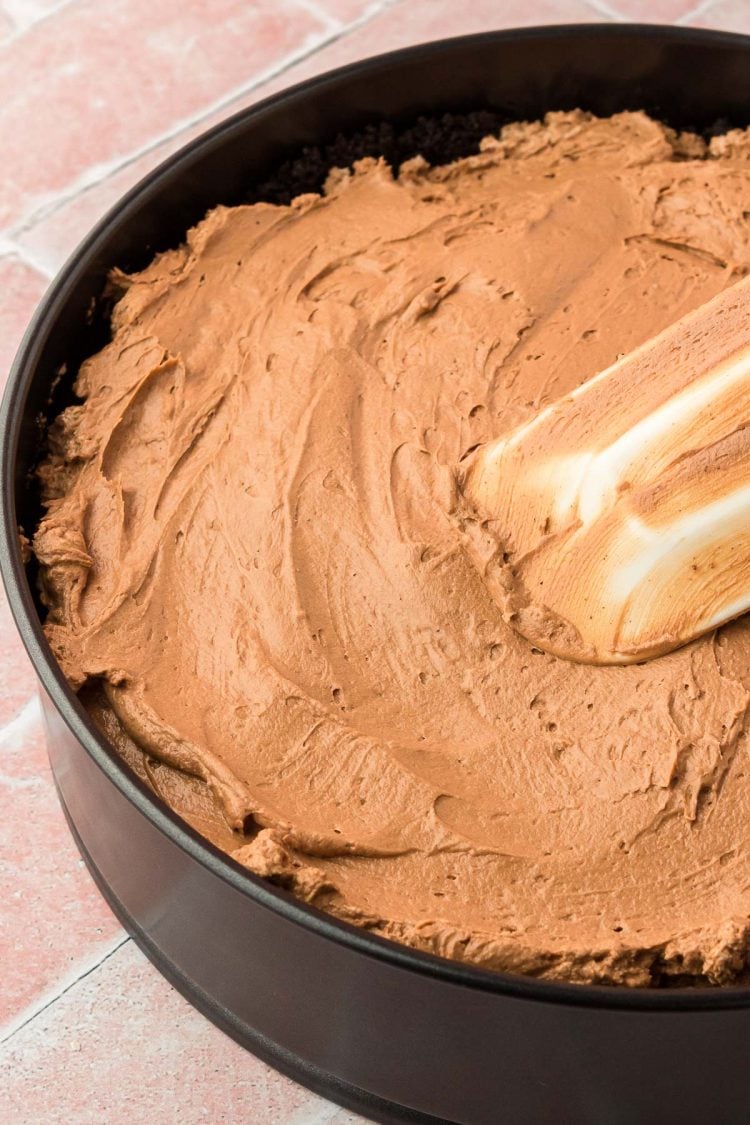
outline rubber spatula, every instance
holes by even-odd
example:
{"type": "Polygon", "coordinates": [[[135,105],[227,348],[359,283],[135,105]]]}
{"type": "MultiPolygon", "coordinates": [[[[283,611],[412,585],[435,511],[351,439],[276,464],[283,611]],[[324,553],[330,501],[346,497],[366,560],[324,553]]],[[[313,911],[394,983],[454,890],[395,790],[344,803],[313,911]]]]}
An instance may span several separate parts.
{"type": "Polygon", "coordinates": [[[495,590],[510,623],[533,643],[557,655],[590,663],[630,663],[665,654],[750,609],[750,278],[744,278],[610,366],[507,436],[476,448],[461,464],[457,478],[469,516],[498,544],[495,590]]]}

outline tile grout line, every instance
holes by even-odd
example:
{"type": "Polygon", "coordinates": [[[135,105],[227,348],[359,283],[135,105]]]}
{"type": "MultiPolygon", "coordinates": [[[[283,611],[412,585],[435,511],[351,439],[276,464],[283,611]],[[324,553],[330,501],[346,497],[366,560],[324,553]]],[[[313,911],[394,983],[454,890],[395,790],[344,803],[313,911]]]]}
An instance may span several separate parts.
{"type": "Polygon", "coordinates": [[[6,1046],[22,1030],[29,1025],[43,1013],[51,1008],[64,996],[97,970],[131,939],[127,933],[121,933],[114,944],[92,964],[88,965],[83,971],[78,972],[74,978],[66,983],[61,982],[54,994],[47,993],[37,1004],[28,1006],[20,1016],[6,1025],[0,1032],[0,1047],[6,1046]]]}
{"type": "MultiPolygon", "coordinates": [[[[39,697],[35,692],[0,730],[0,751],[6,747],[11,740],[20,735],[22,737],[30,731],[41,719],[41,709],[39,697]]],[[[35,787],[48,783],[49,773],[45,774],[37,771],[28,777],[17,778],[6,774],[0,770],[0,786],[11,791],[16,791],[35,787]]]]}
{"type": "Polygon", "coordinates": [[[61,0],[55,7],[39,14],[24,18],[20,18],[4,7],[3,10],[11,21],[14,29],[2,45],[4,50],[12,46],[29,30],[55,17],[59,13],[70,6],[75,0],[61,0]]]}
{"type": "Polygon", "coordinates": [[[318,19],[331,32],[335,32],[339,30],[344,26],[338,18],[332,16],[319,4],[314,0],[296,0],[297,4],[304,10],[318,19]]]}
{"type": "Polygon", "coordinates": [[[277,68],[272,67],[256,76],[246,84],[235,89],[225,96],[205,106],[192,116],[177,121],[174,126],[133,151],[87,169],[65,189],[53,194],[6,231],[5,240],[7,244],[16,245],[14,240],[41,220],[55,213],[59,208],[103,182],[162,145],[177,137],[250,92],[258,85],[270,80],[289,66],[303,60],[323,46],[334,40],[336,36],[324,37],[311,44],[304,45],[297,51],[285,56],[277,68]]]}
{"type": "Polygon", "coordinates": [[[4,747],[10,739],[19,734],[23,735],[41,719],[41,710],[39,697],[35,691],[4,726],[0,728],[0,748],[4,747]]]}
{"type": "Polygon", "coordinates": [[[607,19],[622,22],[629,22],[627,18],[622,16],[615,8],[611,6],[604,0],[586,0],[586,3],[596,12],[607,19]]]}
{"type": "MultiPolygon", "coordinates": [[[[299,49],[287,55],[275,66],[260,72],[244,85],[237,88],[224,97],[200,110],[193,116],[177,122],[174,126],[139,148],[125,155],[87,170],[78,180],[40,204],[29,214],[20,218],[5,234],[3,242],[16,253],[22,253],[22,248],[16,240],[21,235],[34,228],[40,221],[53,215],[63,206],[103,183],[164,144],[179,137],[215,114],[231,108],[249,93],[276,78],[365,25],[382,12],[401,0],[381,0],[357,19],[346,24],[310,43],[303,44],[299,49]]],[[[49,276],[50,270],[48,265],[44,272],[49,276]]]]}
{"type": "Polygon", "coordinates": [[[714,5],[714,0],[702,0],[698,4],[682,15],[676,22],[681,25],[687,23],[695,18],[703,15],[709,11],[714,5]]]}
{"type": "Polygon", "coordinates": [[[19,261],[41,275],[47,282],[51,280],[55,272],[48,262],[24,245],[16,243],[0,236],[0,262],[11,260],[19,261]]]}
{"type": "MultiPolygon", "coordinates": [[[[285,1125],[331,1125],[340,1111],[335,1105],[328,1103],[320,1105],[313,1103],[312,1107],[308,1104],[295,1111],[287,1118],[285,1125]]],[[[312,1095],[316,1098],[320,1095],[312,1095]]]]}
{"type": "MultiPolygon", "coordinates": [[[[633,20],[632,16],[624,15],[618,11],[616,4],[611,4],[606,0],[585,0],[588,4],[600,13],[610,19],[620,22],[643,22],[639,20],[633,20]]],[[[702,0],[669,24],[673,26],[682,25],[698,16],[702,15],[713,7],[717,0],[702,0]]]]}

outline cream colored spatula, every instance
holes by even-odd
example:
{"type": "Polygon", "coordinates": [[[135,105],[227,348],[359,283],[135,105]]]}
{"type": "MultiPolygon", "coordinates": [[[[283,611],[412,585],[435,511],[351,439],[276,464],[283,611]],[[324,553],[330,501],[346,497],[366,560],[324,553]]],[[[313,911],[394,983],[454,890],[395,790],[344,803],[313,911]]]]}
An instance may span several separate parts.
{"type": "Polygon", "coordinates": [[[745,278],[544,410],[510,435],[477,448],[459,467],[459,485],[470,514],[483,523],[505,561],[497,588],[507,619],[528,639],[556,655],[593,663],[629,663],[666,653],[750,609],[750,278],[745,278]]]}

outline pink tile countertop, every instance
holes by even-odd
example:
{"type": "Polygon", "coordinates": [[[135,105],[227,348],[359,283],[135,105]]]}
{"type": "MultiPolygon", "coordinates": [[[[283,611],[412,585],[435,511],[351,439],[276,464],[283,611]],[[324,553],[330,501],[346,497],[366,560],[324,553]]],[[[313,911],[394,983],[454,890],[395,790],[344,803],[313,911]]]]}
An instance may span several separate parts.
{"type": "MultiPolygon", "coordinates": [[[[3,382],[23,329],[50,278],[95,220],[148,170],[208,125],[275,90],[344,62],[418,41],[501,26],[593,20],[637,19],[707,26],[750,32],[749,0],[472,0],[470,4],[429,0],[0,0],[0,282],[0,378],[3,382]]],[[[164,981],[125,934],[95,890],[63,823],[48,769],[32,673],[4,601],[0,602],[0,966],[0,1122],[193,1122],[237,1119],[286,1125],[349,1125],[363,1120],[314,1096],[253,1058],[203,1019],[164,981]]]]}

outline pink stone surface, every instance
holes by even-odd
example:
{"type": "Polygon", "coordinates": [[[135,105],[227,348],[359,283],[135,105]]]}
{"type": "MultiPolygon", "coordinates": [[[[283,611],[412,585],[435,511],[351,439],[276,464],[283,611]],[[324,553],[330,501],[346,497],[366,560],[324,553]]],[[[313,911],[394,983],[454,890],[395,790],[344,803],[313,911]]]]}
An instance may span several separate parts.
{"type": "Polygon", "coordinates": [[[47,285],[47,277],[15,254],[0,258],[0,387],[4,386],[10,366],[29,320],[47,285]]]}
{"type": "Polygon", "coordinates": [[[364,1119],[328,1104],[262,1064],[202,1019],[143,958],[131,941],[104,958],[95,975],[87,975],[6,1042],[0,1057],[0,1120],[7,1122],[69,1122],[98,1124],[102,1122],[273,1122],[354,1125],[364,1119]],[[156,1035],[154,1013],[159,1013],[156,1035]]]}
{"type": "MultiPolygon", "coordinates": [[[[0,740],[7,731],[7,726],[36,695],[36,678],[19,636],[15,628],[5,595],[0,585],[0,740]]],[[[3,767],[4,754],[0,759],[0,772],[3,767]]]]}
{"type": "MultiPolygon", "coordinates": [[[[448,0],[57,0],[0,0],[0,141],[4,167],[0,183],[0,381],[4,381],[14,350],[50,276],[97,219],[141,176],[206,126],[284,86],[342,63],[406,44],[493,27],[613,19],[670,21],[750,32],[750,4],[745,0],[506,0],[475,0],[463,5],[448,0]]],[[[210,1122],[238,1120],[285,1125],[347,1125],[360,1120],[285,1080],[224,1037],[178,996],[126,938],[81,865],[59,809],[46,760],[32,673],[4,600],[0,598],[0,965],[0,1122],[210,1122]]]]}
{"type": "Polygon", "coordinates": [[[0,904],[0,962],[3,966],[3,982],[0,994],[0,1039],[4,1028],[15,1026],[57,993],[61,985],[97,964],[124,934],[83,868],[52,786],[36,696],[32,698],[5,726],[0,737],[0,904]]]}
{"type": "Polygon", "coordinates": [[[19,28],[24,28],[64,6],[69,0],[2,0],[0,6],[9,16],[19,28]]]}
{"type": "Polygon", "coordinates": [[[262,73],[322,39],[325,24],[308,5],[292,0],[194,0],[190,4],[180,0],[76,0],[29,27],[0,57],[0,134],[3,138],[5,168],[13,167],[13,176],[0,180],[0,224],[8,228],[61,193],[71,193],[112,163],[129,156],[207,108],[236,94],[253,74],[262,73]]]}
{"type": "Polygon", "coordinates": [[[610,13],[615,18],[640,22],[657,23],[672,23],[680,21],[700,7],[706,7],[695,0],[596,0],[603,12],[610,13]]]}
{"type": "Polygon", "coordinates": [[[365,18],[383,5],[382,0],[324,0],[326,1],[317,5],[320,10],[325,12],[327,16],[345,26],[345,27],[357,20],[365,18]]]}
{"type": "Polygon", "coordinates": [[[720,0],[706,7],[701,5],[692,17],[688,18],[687,22],[694,26],[719,28],[728,31],[750,34],[750,3],[746,0],[720,0]]]}

